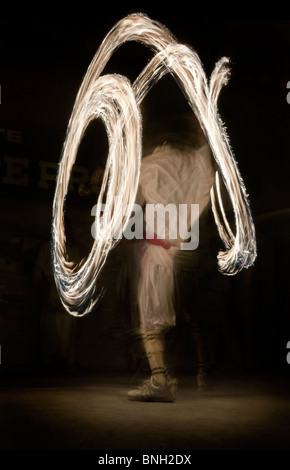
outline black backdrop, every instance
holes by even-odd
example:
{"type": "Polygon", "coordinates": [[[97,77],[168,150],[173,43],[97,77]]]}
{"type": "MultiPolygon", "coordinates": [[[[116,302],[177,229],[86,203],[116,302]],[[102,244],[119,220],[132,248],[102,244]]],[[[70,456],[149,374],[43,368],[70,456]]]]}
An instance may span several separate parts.
{"type": "MultiPolygon", "coordinates": [[[[75,97],[87,68],[102,39],[116,21],[133,10],[124,8],[124,11],[71,20],[51,19],[0,19],[0,77],[1,93],[0,116],[0,155],[1,227],[0,232],[1,320],[2,369],[17,366],[32,366],[37,362],[38,346],[38,332],[31,275],[39,246],[50,238],[51,209],[57,165],[75,97]]],[[[220,95],[219,110],[227,128],[235,155],[249,194],[257,230],[258,256],[255,266],[232,281],[227,321],[232,322],[239,338],[243,329],[243,341],[251,346],[251,353],[242,361],[243,366],[269,370],[287,371],[290,366],[286,361],[287,343],[290,339],[289,318],[289,220],[290,216],[288,139],[290,123],[290,105],[287,101],[287,84],[290,79],[290,20],[244,20],[189,18],[186,14],[174,15],[160,9],[148,8],[146,13],[167,26],[179,41],[188,44],[198,52],[208,76],[219,57],[227,56],[231,59],[231,79],[220,95]]],[[[112,300],[106,308],[112,313],[110,321],[104,312],[83,320],[79,334],[79,362],[92,367],[126,367],[121,355],[117,353],[121,345],[116,339],[117,312],[112,300]],[[107,362],[99,353],[104,347],[113,351],[107,362]],[[109,339],[102,334],[103,329],[112,333],[109,339]]],[[[149,57],[145,45],[127,44],[117,52],[108,65],[107,70],[125,74],[132,80],[141,70],[149,57]]],[[[72,200],[78,183],[84,180],[90,170],[92,149],[99,148],[104,152],[104,133],[100,131],[85,143],[89,151],[81,161],[72,192],[72,200]]],[[[161,85],[152,97],[150,112],[157,116],[162,106],[166,113],[179,104],[179,91],[171,95],[171,101],[164,99],[166,92],[161,85]]],[[[81,225],[81,219],[74,222],[81,225]]],[[[222,348],[226,348],[221,338],[222,348]]]]}

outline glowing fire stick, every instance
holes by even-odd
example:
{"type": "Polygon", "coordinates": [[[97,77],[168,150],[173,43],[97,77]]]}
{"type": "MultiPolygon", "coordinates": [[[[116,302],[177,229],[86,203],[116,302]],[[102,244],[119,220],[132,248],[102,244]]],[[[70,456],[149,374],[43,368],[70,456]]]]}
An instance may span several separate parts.
{"type": "Polygon", "coordinates": [[[228,74],[227,59],[223,58],[216,64],[209,86],[198,55],[188,47],[177,43],[165,27],[143,15],[131,15],[120,21],[106,36],[91,63],[84,78],[76,99],[70,120],[59,168],[53,206],[52,239],[52,258],[56,283],[62,303],[69,313],[76,316],[82,316],[92,311],[101,296],[101,292],[96,292],[96,282],[109,252],[117,242],[118,237],[112,237],[112,233],[121,235],[129,219],[130,209],[123,215],[122,207],[133,207],[138,189],[141,160],[141,138],[142,126],[139,105],[154,83],[168,72],[172,74],[187,96],[189,103],[197,117],[208,141],[219,167],[233,206],[236,226],[236,235],[231,231],[224,212],[219,187],[218,173],[216,177],[216,188],[218,204],[223,220],[219,217],[215,193],[213,188],[211,194],[213,211],[220,236],[224,242],[227,251],[218,253],[219,269],[226,274],[233,274],[252,265],[256,257],[255,231],[244,186],[231,151],[228,139],[217,111],[217,99],[221,88],[227,81],[228,74]],[[98,229],[98,235],[87,258],[78,266],[67,259],[64,226],[64,203],[71,173],[82,137],[91,120],[101,117],[107,130],[109,145],[109,153],[97,208],[101,206],[106,189],[106,199],[105,210],[101,217],[100,210],[96,215],[96,225],[98,229]],[[127,78],[117,75],[100,75],[115,50],[124,43],[133,40],[141,42],[153,49],[156,54],[131,87],[127,78]],[[122,202],[116,205],[115,200],[122,202]]]}

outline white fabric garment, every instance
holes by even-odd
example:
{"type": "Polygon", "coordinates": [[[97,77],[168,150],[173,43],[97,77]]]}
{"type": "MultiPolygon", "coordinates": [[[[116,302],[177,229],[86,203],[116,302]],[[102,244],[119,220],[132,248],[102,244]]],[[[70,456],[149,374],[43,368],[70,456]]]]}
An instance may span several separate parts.
{"type": "MultiPolygon", "coordinates": [[[[187,204],[187,218],[186,222],[189,233],[191,224],[197,221],[191,219],[191,204],[199,204],[199,217],[210,202],[210,190],[213,184],[214,176],[210,151],[207,145],[197,149],[191,149],[187,152],[177,150],[167,145],[159,146],[151,155],[144,158],[141,165],[140,188],[146,204],[174,204],[177,209],[177,237],[172,237],[172,231],[167,218],[165,225],[164,241],[168,248],[153,244],[145,241],[143,255],[141,261],[141,269],[138,293],[138,300],[141,330],[145,331],[153,329],[164,329],[175,325],[175,315],[173,303],[174,275],[173,269],[174,257],[184,240],[180,235],[178,227],[179,220],[178,213],[179,204],[187,204]]],[[[146,227],[147,231],[152,235],[152,227],[146,227]]],[[[154,228],[158,225],[155,217],[154,228]]]]}

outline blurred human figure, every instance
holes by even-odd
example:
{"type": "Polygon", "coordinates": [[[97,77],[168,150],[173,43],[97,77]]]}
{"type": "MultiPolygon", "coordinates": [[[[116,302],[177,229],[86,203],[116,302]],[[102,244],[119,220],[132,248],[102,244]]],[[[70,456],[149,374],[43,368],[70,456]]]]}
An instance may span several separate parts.
{"type": "MultiPolygon", "coordinates": [[[[50,242],[45,242],[40,247],[37,256],[33,271],[34,280],[37,290],[38,300],[40,311],[40,352],[43,365],[47,367],[71,367],[77,364],[76,345],[76,318],[67,313],[62,305],[56,288],[51,261],[51,249],[50,242]]],[[[74,245],[72,232],[69,223],[67,227],[66,233],[68,244],[67,249],[71,260],[78,261],[78,251],[74,245]]]]}
{"type": "Polygon", "coordinates": [[[78,189],[79,196],[83,198],[85,198],[89,197],[93,195],[94,196],[96,202],[96,197],[99,193],[101,188],[103,177],[104,172],[104,168],[100,165],[97,165],[95,169],[93,170],[91,174],[88,182],[80,185],[78,189]]]}
{"type": "MultiPolygon", "coordinates": [[[[138,290],[138,300],[140,329],[151,372],[150,378],[139,388],[128,393],[129,400],[154,401],[174,401],[176,394],[176,380],[171,374],[165,355],[165,333],[176,325],[177,299],[183,298],[184,278],[181,273],[187,272],[187,289],[195,286],[194,275],[202,263],[201,253],[197,254],[200,241],[199,224],[210,203],[210,190],[213,184],[214,174],[211,152],[200,129],[196,127],[195,133],[191,133],[188,142],[182,133],[164,137],[149,155],[143,158],[140,177],[140,193],[137,202],[145,207],[146,234],[140,258],[140,274],[138,290]],[[158,234],[158,210],[153,223],[148,228],[148,209],[158,204],[173,210],[177,229],[175,234],[168,218],[161,229],[158,234]],[[198,204],[198,213],[194,212],[191,204],[198,204]],[[179,210],[182,204],[183,213],[179,210]]],[[[199,359],[203,362],[204,354],[198,331],[193,325],[197,325],[197,316],[192,321],[193,332],[197,341],[199,359]]],[[[196,301],[192,295],[189,300],[194,302],[192,310],[199,308],[196,301]]],[[[181,308],[187,308],[184,303],[181,308]]]]}

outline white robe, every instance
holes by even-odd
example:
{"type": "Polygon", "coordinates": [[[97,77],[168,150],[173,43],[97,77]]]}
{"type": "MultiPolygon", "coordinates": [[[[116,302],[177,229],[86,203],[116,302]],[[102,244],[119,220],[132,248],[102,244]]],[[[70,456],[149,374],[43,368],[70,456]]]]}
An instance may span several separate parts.
{"type": "MultiPolygon", "coordinates": [[[[146,204],[176,204],[178,214],[179,204],[187,204],[187,218],[186,223],[189,230],[192,223],[196,224],[196,220],[191,220],[191,204],[199,204],[199,218],[210,202],[210,190],[213,184],[214,176],[210,151],[207,145],[197,149],[192,149],[185,153],[165,145],[157,148],[151,155],[144,158],[142,162],[140,178],[140,188],[146,204]]],[[[142,332],[154,329],[166,329],[175,325],[176,319],[173,300],[174,284],[174,257],[181,248],[181,244],[185,241],[181,236],[177,227],[177,237],[173,237],[167,220],[165,227],[165,235],[163,240],[169,248],[166,248],[148,242],[144,242],[144,249],[141,261],[141,268],[138,292],[138,302],[140,318],[140,325],[142,332]]],[[[184,260],[190,259],[190,256],[184,255],[184,260]]],[[[153,232],[151,227],[148,232],[153,232]]],[[[155,218],[155,229],[157,224],[155,218]]]]}

